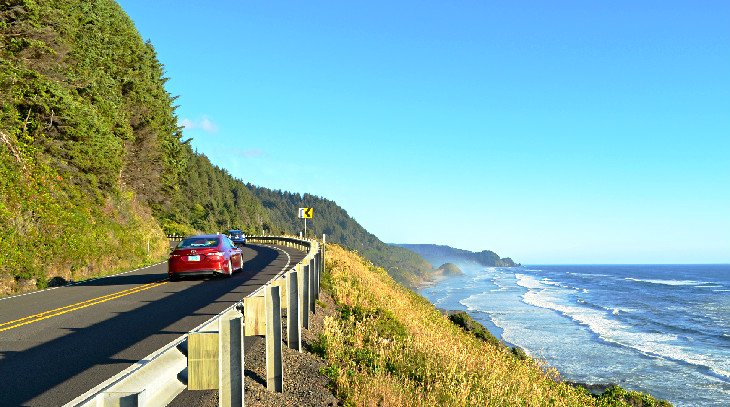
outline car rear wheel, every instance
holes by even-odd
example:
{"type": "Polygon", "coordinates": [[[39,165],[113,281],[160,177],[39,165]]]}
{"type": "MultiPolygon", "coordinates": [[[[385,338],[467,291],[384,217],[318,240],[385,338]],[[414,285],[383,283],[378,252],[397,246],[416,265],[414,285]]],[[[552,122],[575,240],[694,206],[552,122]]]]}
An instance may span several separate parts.
{"type": "Polygon", "coordinates": [[[169,281],[177,281],[179,280],[179,276],[175,273],[173,273],[169,275],[169,281]]]}

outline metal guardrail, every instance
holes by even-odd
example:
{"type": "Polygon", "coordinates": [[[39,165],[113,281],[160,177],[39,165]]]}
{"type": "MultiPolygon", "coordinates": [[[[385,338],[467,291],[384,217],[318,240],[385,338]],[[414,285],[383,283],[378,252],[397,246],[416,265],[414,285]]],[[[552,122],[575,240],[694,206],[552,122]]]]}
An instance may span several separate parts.
{"type": "MultiPolygon", "coordinates": [[[[68,403],[64,407],[137,406],[165,406],[187,388],[192,378],[197,383],[207,377],[188,377],[192,373],[199,376],[197,369],[189,371],[192,362],[188,360],[190,335],[221,332],[219,349],[231,351],[223,341],[224,331],[226,342],[232,337],[226,321],[241,321],[242,335],[266,335],[267,387],[273,391],[283,392],[283,373],[281,357],[282,339],[281,308],[287,309],[287,343],[289,347],[301,351],[301,327],[308,328],[309,313],[314,311],[315,302],[319,295],[319,277],[324,268],[324,246],[315,241],[279,236],[250,236],[247,241],[254,243],[285,246],[306,252],[306,257],[289,270],[282,270],[268,282],[243,299],[197,327],[68,403]],[[265,332],[260,331],[263,324],[265,332]]],[[[234,377],[223,377],[223,373],[227,371],[222,362],[229,363],[233,356],[229,354],[217,356],[216,363],[220,366],[219,389],[219,405],[243,405],[243,337],[234,336],[240,342],[239,355],[241,359],[240,372],[234,377]],[[240,402],[235,395],[240,390],[240,402]],[[225,398],[221,392],[228,392],[225,398]]]]}

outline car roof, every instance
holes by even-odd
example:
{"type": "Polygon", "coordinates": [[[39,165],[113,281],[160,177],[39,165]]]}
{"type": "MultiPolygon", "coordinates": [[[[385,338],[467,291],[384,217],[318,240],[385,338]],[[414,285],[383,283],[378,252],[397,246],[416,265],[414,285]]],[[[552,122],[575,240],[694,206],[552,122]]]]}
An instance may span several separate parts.
{"type": "Polygon", "coordinates": [[[241,232],[241,230],[237,229],[232,229],[228,230],[228,232],[241,232]]]}

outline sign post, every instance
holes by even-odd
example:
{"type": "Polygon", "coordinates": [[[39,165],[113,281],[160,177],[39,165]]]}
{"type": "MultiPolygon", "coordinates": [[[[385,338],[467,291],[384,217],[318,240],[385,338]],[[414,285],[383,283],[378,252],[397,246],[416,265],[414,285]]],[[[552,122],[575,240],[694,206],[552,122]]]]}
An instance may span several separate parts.
{"type": "Polygon", "coordinates": [[[307,234],[307,219],[309,219],[313,218],[313,208],[309,207],[311,208],[298,208],[298,217],[304,219],[304,237],[306,240],[307,234]]]}

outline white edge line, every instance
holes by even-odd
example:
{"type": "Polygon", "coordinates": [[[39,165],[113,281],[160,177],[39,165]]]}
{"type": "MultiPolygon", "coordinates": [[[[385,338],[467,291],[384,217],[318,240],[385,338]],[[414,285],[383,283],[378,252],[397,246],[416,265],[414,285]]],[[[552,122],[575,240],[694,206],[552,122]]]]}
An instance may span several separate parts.
{"type": "MultiPolygon", "coordinates": [[[[174,347],[176,347],[186,339],[189,332],[196,332],[236,307],[240,301],[228,307],[215,316],[197,326],[187,333],[182,335],[149,355],[140,360],[108,379],[82,394],[65,405],[68,406],[79,405],[91,400],[99,394],[126,379],[127,377],[143,367],[174,347]]],[[[286,254],[288,259],[285,267],[271,279],[262,285],[256,290],[245,297],[244,298],[253,296],[265,286],[275,279],[280,277],[283,272],[287,271],[291,262],[291,257],[288,252],[278,247],[267,245],[261,245],[279,250],[286,254]]]]}

